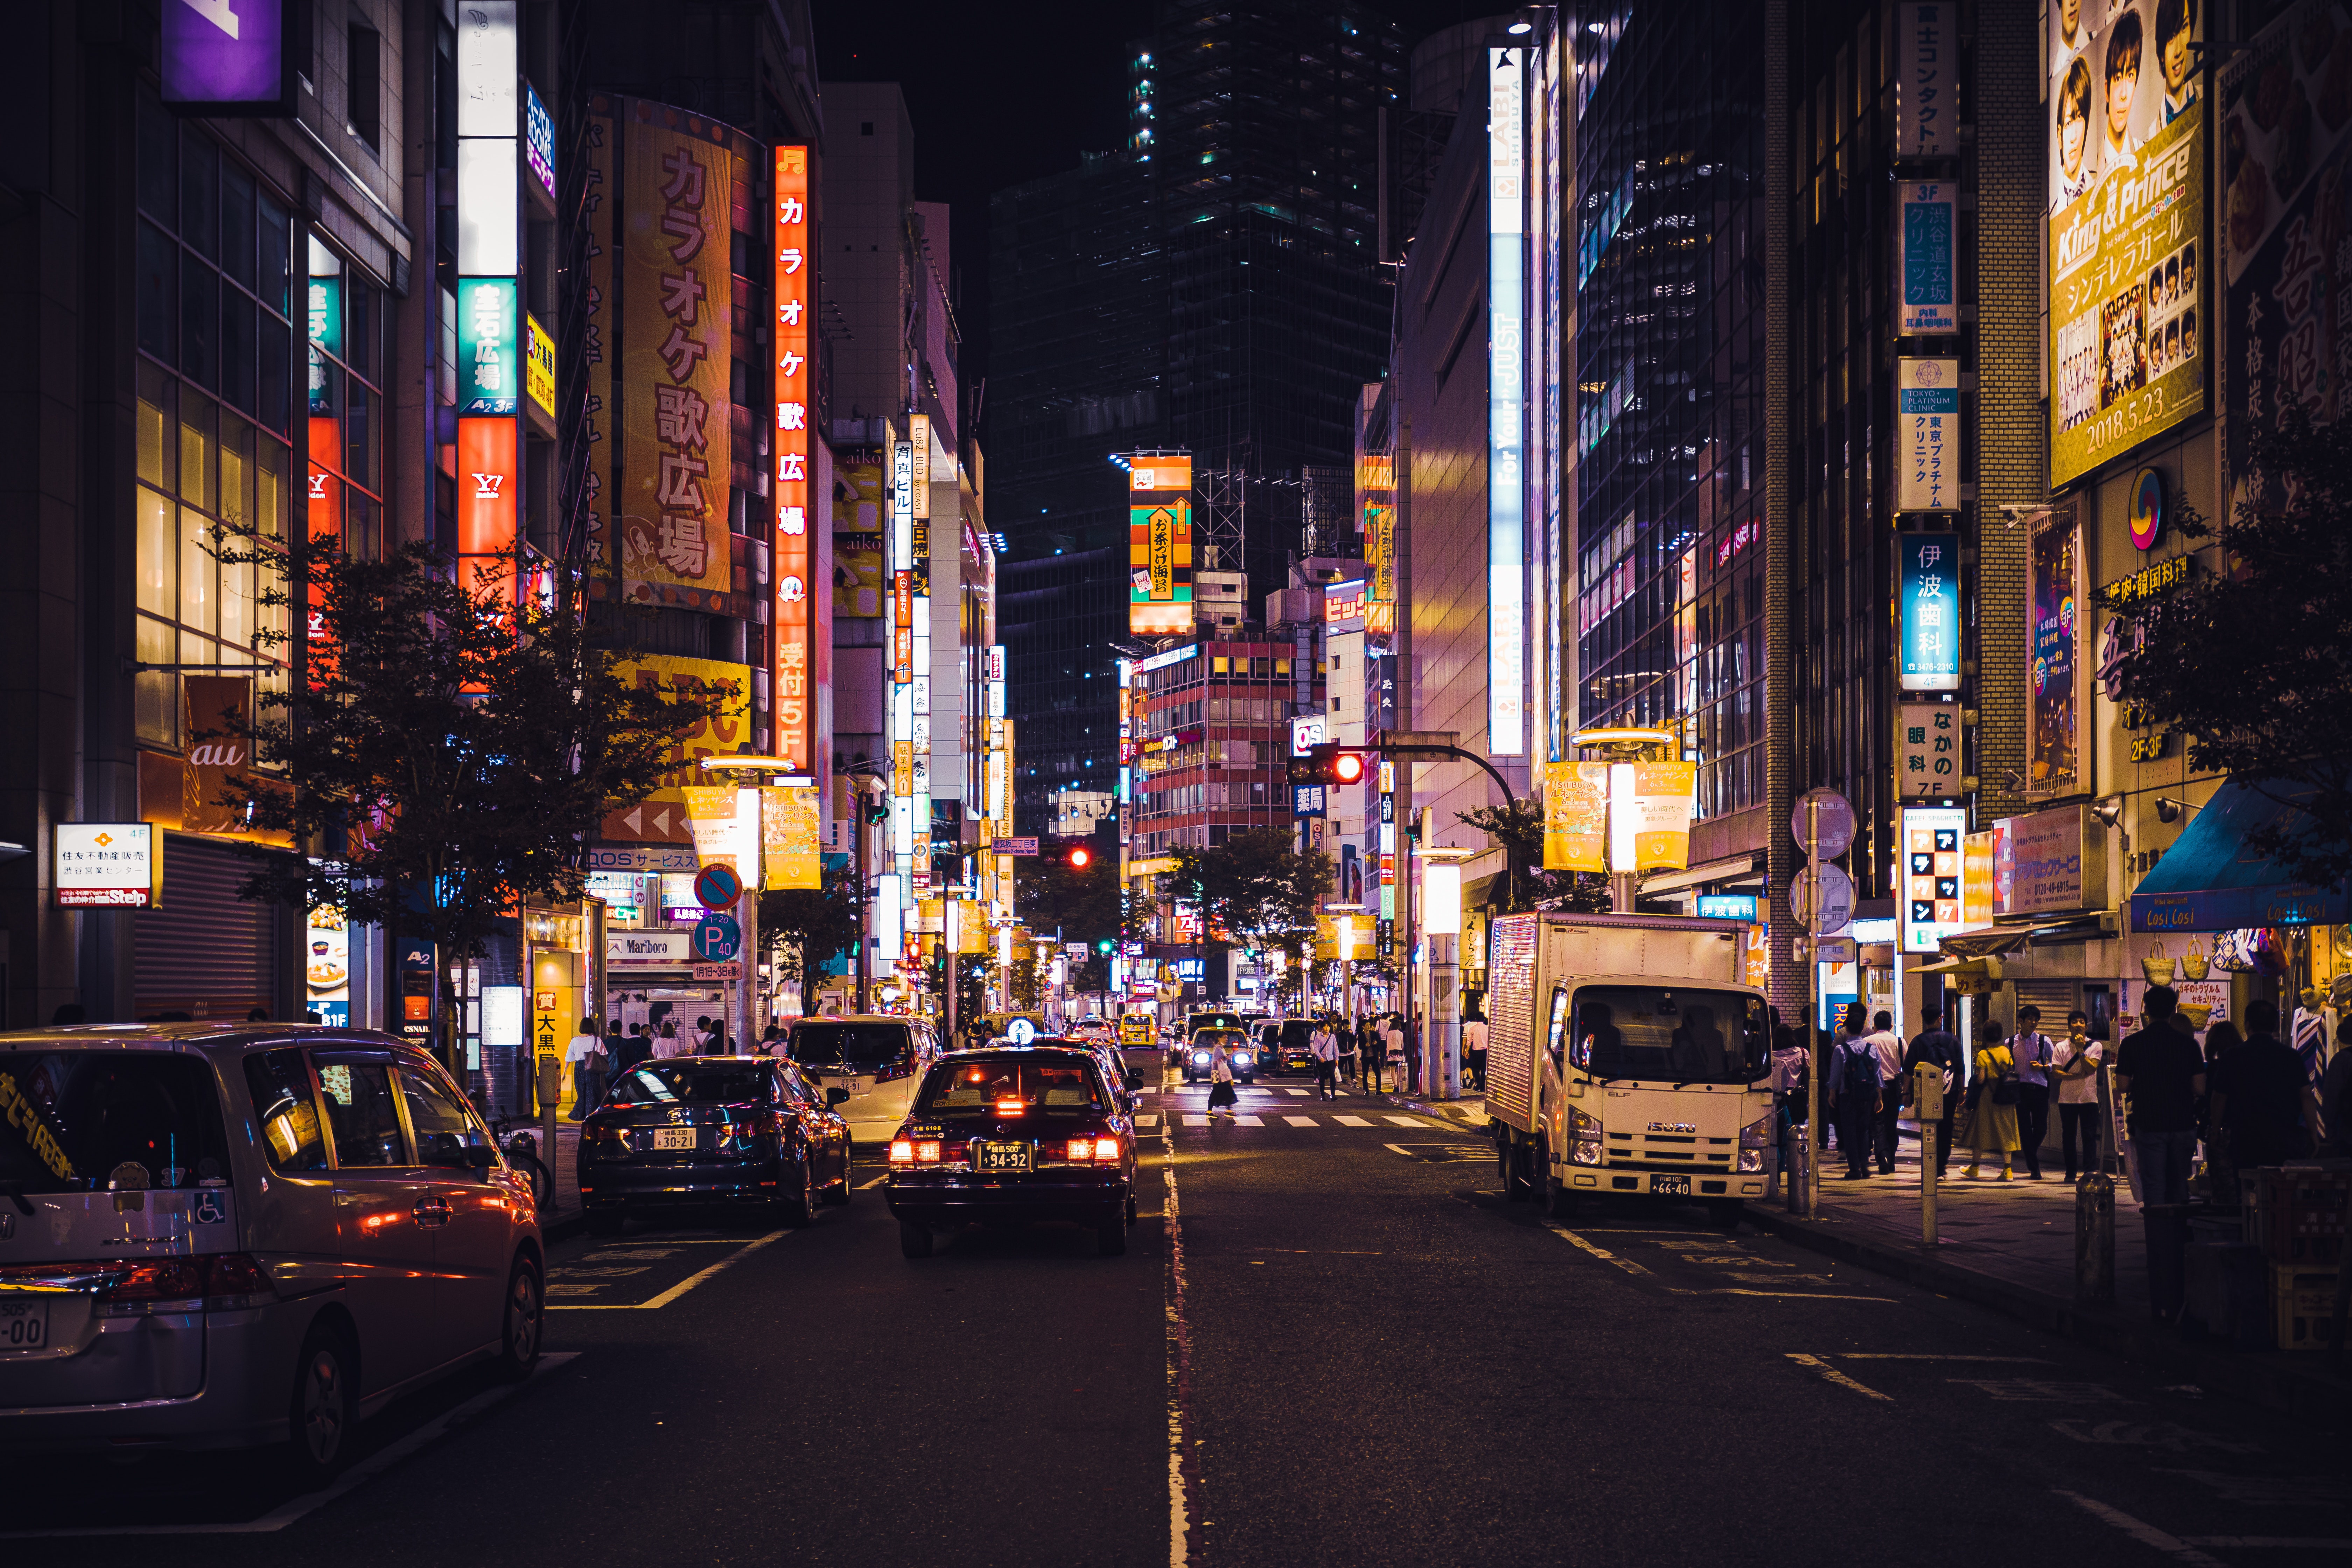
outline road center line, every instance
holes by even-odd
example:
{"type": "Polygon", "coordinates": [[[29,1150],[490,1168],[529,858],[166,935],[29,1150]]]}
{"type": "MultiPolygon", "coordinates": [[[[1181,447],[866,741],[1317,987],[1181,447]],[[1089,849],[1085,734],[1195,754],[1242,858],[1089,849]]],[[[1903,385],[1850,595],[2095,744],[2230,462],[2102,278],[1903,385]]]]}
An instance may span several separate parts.
{"type": "Polygon", "coordinates": [[[1191,1339],[1185,1310],[1186,1282],[1172,1128],[1161,1127],[1165,1196],[1162,1209],[1169,1260],[1164,1294],[1171,1568],[1185,1568],[1189,1562],[1190,1535],[1188,1465],[1192,1462],[1192,1445],[1185,1439],[1190,1388],[1191,1339]]]}
{"type": "Polygon", "coordinates": [[[858,1184],[858,1191],[869,1190],[885,1183],[887,1178],[886,1174],[877,1176],[870,1181],[858,1184]]]}
{"type": "Polygon", "coordinates": [[[1729,1295],[1782,1300],[1803,1300],[1864,1301],[1891,1304],[1895,1299],[1803,1291],[1777,1291],[1738,1288],[1689,1289],[1668,1287],[1668,1293],[1689,1295],[1729,1295]]]}
{"type": "Polygon", "coordinates": [[[1577,1234],[1556,1225],[1546,1226],[1580,1249],[1633,1275],[1648,1277],[1652,1271],[1641,1265],[1594,1245],[1577,1234]]]}
{"type": "Polygon", "coordinates": [[[1787,1358],[1801,1365],[1810,1367],[1829,1382],[1882,1402],[1894,1403],[1891,1397],[1866,1386],[1832,1366],[1819,1356],[1786,1352],[1787,1358]]]}
{"type": "Polygon", "coordinates": [[[2195,1568],[2225,1568],[2220,1561],[2193,1546],[2105,1503],[2063,1489],[2053,1489],[2053,1494],[2069,1499],[2088,1512],[2146,1545],[2195,1568]]]}
{"type": "Polygon", "coordinates": [[[702,1269],[648,1301],[635,1303],[548,1303],[545,1310],[657,1310],[673,1302],[710,1278],[732,1266],[743,1258],[788,1235],[788,1231],[779,1230],[748,1243],[738,1250],[702,1269]]]}
{"type": "Polygon", "coordinates": [[[2033,1364],[2049,1364],[2044,1359],[2015,1356],[1922,1353],[1907,1352],[1836,1352],[1839,1359],[1858,1359],[1896,1361],[2002,1363],[2015,1363],[2033,1364]]]}

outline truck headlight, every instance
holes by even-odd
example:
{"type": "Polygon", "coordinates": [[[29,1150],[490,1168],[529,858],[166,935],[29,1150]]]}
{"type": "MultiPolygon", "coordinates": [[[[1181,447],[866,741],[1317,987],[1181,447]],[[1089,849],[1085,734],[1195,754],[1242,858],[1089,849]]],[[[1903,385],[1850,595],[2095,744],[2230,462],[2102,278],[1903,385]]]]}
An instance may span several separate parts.
{"type": "Polygon", "coordinates": [[[1573,1164],[1598,1165],[1603,1163],[1602,1124],[1600,1120],[1571,1106],[1569,1110],[1570,1142],[1570,1160],[1573,1164]]]}
{"type": "Polygon", "coordinates": [[[1741,1129],[1738,1140],[1739,1150],[1736,1166],[1738,1172],[1745,1173],[1761,1173],[1764,1168],[1766,1150],[1771,1146],[1775,1113],[1769,1112],[1741,1129]]]}

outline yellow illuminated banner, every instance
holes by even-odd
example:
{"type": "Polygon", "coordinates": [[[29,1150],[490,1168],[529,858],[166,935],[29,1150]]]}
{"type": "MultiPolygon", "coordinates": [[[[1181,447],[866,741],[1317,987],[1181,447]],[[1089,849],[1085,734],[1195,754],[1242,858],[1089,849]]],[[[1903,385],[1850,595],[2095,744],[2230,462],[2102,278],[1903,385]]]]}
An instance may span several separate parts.
{"type": "Polygon", "coordinates": [[[1635,866],[1622,870],[1686,869],[1689,856],[1690,826],[1696,791],[1696,763],[1681,760],[1634,763],[1635,866]]]}
{"type": "Polygon", "coordinates": [[[1606,857],[1609,768],[1606,763],[1548,763],[1545,771],[1545,827],[1543,869],[1606,873],[1606,857]]]}
{"type": "Polygon", "coordinates": [[[1156,504],[1130,506],[1130,632],[1143,636],[1181,635],[1190,630],[1193,621],[1193,557],[1189,500],[1174,499],[1156,504]]]}
{"type": "Polygon", "coordinates": [[[813,786],[784,785],[763,788],[761,792],[761,826],[767,888],[814,889],[822,887],[822,857],[818,836],[818,791],[813,786]]]}

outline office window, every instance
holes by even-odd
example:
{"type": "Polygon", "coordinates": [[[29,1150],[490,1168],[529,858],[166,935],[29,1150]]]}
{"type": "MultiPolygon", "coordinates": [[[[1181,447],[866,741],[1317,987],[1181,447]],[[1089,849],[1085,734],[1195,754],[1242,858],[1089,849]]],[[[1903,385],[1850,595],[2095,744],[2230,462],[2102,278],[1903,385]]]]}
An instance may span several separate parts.
{"type": "Polygon", "coordinates": [[[380,33],[355,21],[346,31],[347,57],[346,63],[347,129],[372,150],[380,148],[381,106],[382,40],[380,33]]]}

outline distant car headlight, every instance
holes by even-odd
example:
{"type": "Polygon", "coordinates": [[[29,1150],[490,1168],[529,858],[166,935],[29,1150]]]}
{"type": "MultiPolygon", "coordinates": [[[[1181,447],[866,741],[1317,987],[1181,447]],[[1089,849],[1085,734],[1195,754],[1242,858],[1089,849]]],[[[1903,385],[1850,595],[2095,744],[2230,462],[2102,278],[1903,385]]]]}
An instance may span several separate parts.
{"type": "Polygon", "coordinates": [[[1205,1067],[1211,1064],[1211,1054],[1206,1051],[1197,1051],[1193,1053],[1192,1064],[1197,1067],[1205,1067]]]}

